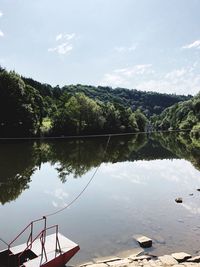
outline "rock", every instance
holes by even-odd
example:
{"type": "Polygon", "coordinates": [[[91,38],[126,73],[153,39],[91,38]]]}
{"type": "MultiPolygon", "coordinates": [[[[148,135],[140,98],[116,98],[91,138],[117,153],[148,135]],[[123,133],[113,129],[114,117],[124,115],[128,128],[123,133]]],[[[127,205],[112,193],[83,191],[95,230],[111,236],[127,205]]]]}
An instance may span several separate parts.
{"type": "Polygon", "coordinates": [[[200,261],[200,256],[197,256],[187,259],[187,262],[194,262],[199,263],[200,261]]]}
{"type": "Polygon", "coordinates": [[[88,266],[90,267],[108,267],[108,265],[104,263],[100,263],[98,264],[92,264],[88,266]]]}
{"type": "Polygon", "coordinates": [[[159,259],[162,263],[162,264],[167,265],[173,265],[178,264],[178,262],[175,258],[170,255],[166,255],[158,257],[159,259]]]}
{"type": "Polygon", "coordinates": [[[174,253],[170,255],[178,261],[178,262],[182,262],[187,260],[187,259],[191,258],[191,255],[188,254],[184,252],[180,252],[178,253],[174,253]]]}
{"type": "Polygon", "coordinates": [[[107,256],[109,257],[105,257],[97,258],[93,259],[94,262],[98,264],[101,263],[105,263],[115,261],[121,260],[122,259],[116,256],[107,256]]]}
{"type": "MultiPolygon", "coordinates": [[[[151,258],[148,262],[150,266],[155,267],[159,264],[154,260],[151,260],[151,258]]],[[[160,263],[160,262],[159,261],[159,263],[160,263]]]]}
{"type": "Polygon", "coordinates": [[[95,263],[91,261],[89,262],[83,263],[80,265],[78,266],[81,267],[85,267],[85,266],[94,264],[95,263]]]}
{"type": "Polygon", "coordinates": [[[118,253],[117,256],[119,256],[121,258],[126,258],[130,256],[134,257],[139,255],[140,254],[144,252],[145,251],[141,248],[134,248],[134,249],[123,251],[118,253]]]}
{"type": "Polygon", "coordinates": [[[140,246],[144,248],[148,248],[152,246],[152,239],[149,238],[145,236],[136,236],[135,238],[140,245],[140,246]]]}
{"type": "Polygon", "coordinates": [[[197,191],[200,191],[200,188],[198,188],[197,191]]]}
{"type": "Polygon", "coordinates": [[[134,257],[130,256],[128,258],[134,261],[140,261],[145,259],[150,260],[151,258],[151,256],[147,255],[144,255],[140,256],[132,256],[134,257]]]}
{"type": "Polygon", "coordinates": [[[184,200],[180,197],[178,198],[177,199],[176,197],[175,202],[180,203],[184,202],[182,201],[184,200]]]}
{"type": "Polygon", "coordinates": [[[189,196],[193,196],[195,194],[191,193],[190,192],[189,196]]]}
{"type": "Polygon", "coordinates": [[[183,262],[183,265],[186,267],[195,267],[193,266],[199,267],[199,264],[192,262],[183,262]]]}
{"type": "Polygon", "coordinates": [[[131,262],[129,265],[129,267],[138,267],[138,266],[137,262],[131,262]]]}
{"type": "Polygon", "coordinates": [[[107,262],[108,266],[112,266],[112,267],[116,266],[117,267],[125,267],[129,265],[130,261],[130,260],[126,258],[124,259],[115,261],[107,262]]]}

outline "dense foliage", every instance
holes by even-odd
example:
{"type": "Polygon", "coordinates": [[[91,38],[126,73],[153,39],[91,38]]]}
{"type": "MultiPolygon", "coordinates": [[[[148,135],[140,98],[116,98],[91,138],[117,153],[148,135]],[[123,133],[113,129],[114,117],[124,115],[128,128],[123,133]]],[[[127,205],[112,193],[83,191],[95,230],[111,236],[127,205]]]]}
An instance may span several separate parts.
{"type": "MultiPolygon", "coordinates": [[[[21,77],[14,72],[8,72],[4,69],[0,67],[0,137],[16,137],[48,135],[54,136],[67,135],[80,135],[91,134],[112,133],[135,132],[144,131],[150,116],[158,114],[166,108],[174,104],[173,109],[182,105],[180,101],[187,100],[189,104],[195,101],[190,96],[185,96],[162,94],[151,92],[144,92],[119,88],[113,89],[109,87],[74,85],[65,86],[61,88],[59,86],[53,87],[47,84],[43,84],[30,78],[21,77]]],[[[156,123],[156,127],[161,128],[173,127],[168,124],[168,119],[163,117],[156,118],[160,123],[163,119],[163,124],[156,123]]],[[[190,105],[185,111],[188,115],[187,124],[191,119],[190,105]]],[[[194,109],[195,111],[194,116],[198,115],[198,103],[196,103],[194,109]]],[[[171,113],[170,108],[164,112],[171,113]]],[[[181,127],[185,127],[184,123],[181,127]]]]}
{"type": "Polygon", "coordinates": [[[167,108],[164,112],[162,112],[160,116],[156,117],[153,118],[156,129],[163,130],[173,129],[172,130],[178,129],[185,130],[191,129],[196,130],[200,130],[200,94],[198,94],[198,95],[187,101],[182,102],[176,104],[171,107],[167,108]]]}
{"type": "Polygon", "coordinates": [[[78,135],[91,134],[110,133],[129,132],[133,132],[144,131],[145,126],[147,121],[146,117],[138,110],[136,112],[132,112],[131,108],[126,108],[120,105],[115,105],[111,103],[107,103],[105,104],[101,102],[93,100],[86,96],[82,93],[78,93],[72,96],[67,95],[69,94],[64,93],[60,99],[56,112],[52,119],[52,134],[67,135],[65,134],[78,135]]]}
{"type": "Polygon", "coordinates": [[[12,136],[14,131],[15,136],[25,136],[29,135],[34,134],[38,131],[42,122],[43,114],[43,100],[41,96],[38,91],[29,85],[26,85],[23,81],[17,74],[13,72],[7,73],[5,70],[0,73],[0,134],[5,137],[12,136]]]}
{"type": "Polygon", "coordinates": [[[104,103],[116,103],[121,105],[125,107],[130,107],[134,111],[139,109],[148,117],[149,117],[155,114],[159,114],[166,108],[173,105],[178,102],[183,101],[190,100],[191,96],[178,95],[172,94],[164,94],[152,92],[139,91],[135,89],[131,90],[123,88],[117,88],[113,89],[110,87],[97,86],[99,87],[84,85],[71,85],[65,86],[61,88],[59,86],[53,87],[47,84],[43,84],[35,81],[33,79],[27,78],[22,77],[26,84],[30,85],[38,90],[42,96],[49,97],[53,97],[57,99],[64,93],[62,92],[72,95],[79,93],[83,93],[91,99],[100,101],[104,103]]]}

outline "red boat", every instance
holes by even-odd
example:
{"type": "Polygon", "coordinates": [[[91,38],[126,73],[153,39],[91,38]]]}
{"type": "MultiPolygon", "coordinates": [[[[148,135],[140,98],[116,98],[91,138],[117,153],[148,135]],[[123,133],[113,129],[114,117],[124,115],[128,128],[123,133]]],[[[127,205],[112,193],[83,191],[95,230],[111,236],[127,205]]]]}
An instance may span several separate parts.
{"type": "Polygon", "coordinates": [[[44,218],[32,222],[11,242],[7,245],[7,249],[0,251],[0,267],[55,267],[63,267],[78,251],[80,249],[78,245],[67,238],[58,232],[58,225],[54,225],[49,227],[46,226],[46,217],[42,217],[44,218]],[[30,228],[30,233],[27,242],[23,244],[17,246],[13,246],[16,240],[30,228]],[[42,231],[35,237],[33,237],[33,227],[35,223],[44,219],[44,227],[42,231]],[[54,229],[54,233],[48,235],[47,232],[53,231],[54,229]]]}

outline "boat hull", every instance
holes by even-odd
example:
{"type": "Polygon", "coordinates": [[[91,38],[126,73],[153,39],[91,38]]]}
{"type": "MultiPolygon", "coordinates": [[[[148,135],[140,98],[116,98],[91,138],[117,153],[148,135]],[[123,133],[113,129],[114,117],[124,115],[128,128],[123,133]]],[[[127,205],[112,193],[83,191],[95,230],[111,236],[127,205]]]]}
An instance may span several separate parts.
{"type": "Polygon", "coordinates": [[[58,256],[52,260],[41,265],[43,267],[62,267],[76,254],[79,250],[80,249],[79,246],[78,246],[73,249],[58,256]]]}

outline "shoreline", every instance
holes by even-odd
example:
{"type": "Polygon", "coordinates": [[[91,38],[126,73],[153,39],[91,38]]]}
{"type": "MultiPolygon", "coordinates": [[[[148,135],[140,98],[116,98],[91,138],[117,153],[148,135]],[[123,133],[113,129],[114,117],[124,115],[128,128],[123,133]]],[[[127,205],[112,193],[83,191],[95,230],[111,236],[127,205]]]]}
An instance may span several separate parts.
{"type": "Polygon", "coordinates": [[[125,251],[120,254],[125,256],[122,257],[113,255],[113,256],[102,257],[100,258],[95,258],[88,262],[83,263],[78,265],[75,266],[77,267],[144,267],[160,267],[164,266],[185,267],[196,267],[196,266],[200,267],[200,254],[193,256],[185,252],[178,252],[166,255],[158,256],[149,254],[144,252],[142,249],[139,248],[134,251],[131,252],[125,251]]]}

